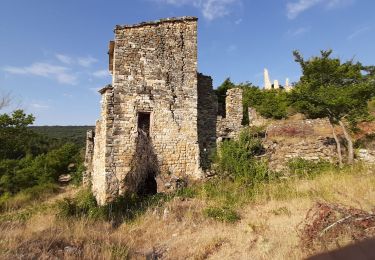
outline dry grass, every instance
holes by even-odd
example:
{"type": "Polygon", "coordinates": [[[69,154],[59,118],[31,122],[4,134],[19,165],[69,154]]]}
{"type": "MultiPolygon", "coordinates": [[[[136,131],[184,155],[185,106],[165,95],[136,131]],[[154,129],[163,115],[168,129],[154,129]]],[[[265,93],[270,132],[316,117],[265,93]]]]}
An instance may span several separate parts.
{"type": "Polygon", "coordinates": [[[75,259],[143,259],[147,256],[165,259],[298,259],[306,257],[306,251],[301,246],[298,230],[308,211],[316,202],[332,202],[363,209],[369,211],[375,207],[375,170],[357,165],[356,168],[340,172],[328,172],[310,180],[290,180],[280,183],[263,186],[255,197],[245,203],[243,197],[238,211],[241,217],[240,221],[232,224],[215,221],[204,216],[203,212],[206,207],[223,203],[219,201],[211,200],[200,194],[191,199],[177,197],[162,206],[152,208],[132,222],[123,224],[116,228],[110,223],[99,221],[94,222],[83,219],[58,220],[51,208],[36,214],[26,221],[3,221],[0,225],[0,259],[31,258],[52,259],[56,258],[75,259]]]}

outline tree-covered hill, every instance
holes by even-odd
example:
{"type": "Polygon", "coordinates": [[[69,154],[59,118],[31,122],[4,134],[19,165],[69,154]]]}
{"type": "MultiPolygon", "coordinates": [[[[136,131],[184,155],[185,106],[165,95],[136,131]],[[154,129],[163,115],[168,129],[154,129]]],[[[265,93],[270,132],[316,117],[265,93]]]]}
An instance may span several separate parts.
{"type": "Polygon", "coordinates": [[[45,135],[51,138],[55,139],[63,139],[67,141],[72,142],[80,146],[84,146],[85,145],[86,135],[87,130],[94,129],[94,126],[30,126],[30,127],[34,132],[45,135]]]}

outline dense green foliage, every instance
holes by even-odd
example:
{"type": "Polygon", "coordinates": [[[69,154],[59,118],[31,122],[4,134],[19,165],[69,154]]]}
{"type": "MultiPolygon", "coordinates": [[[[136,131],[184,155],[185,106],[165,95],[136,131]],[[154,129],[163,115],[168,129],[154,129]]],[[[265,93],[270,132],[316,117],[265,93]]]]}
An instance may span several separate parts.
{"type": "Polygon", "coordinates": [[[30,126],[29,128],[35,132],[41,135],[49,137],[50,139],[57,140],[61,140],[64,142],[71,142],[76,144],[80,146],[81,147],[85,147],[86,135],[87,130],[93,129],[95,127],[93,126],[30,126]]]}
{"type": "Polygon", "coordinates": [[[61,139],[51,138],[41,134],[36,133],[28,126],[33,123],[34,119],[33,115],[27,115],[21,110],[17,110],[10,114],[0,114],[0,198],[1,204],[8,203],[18,197],[24,200],[31,197],[38,198],[40,193],[44,190],[48,193],[49,189],[58,182],[58,179],[61,174],[71,174],[78,183],[82,172],[84,170],[82,164],[81,147],[75,144],[67,142],[61,139]],[[16,194],[15,198],[11,198],[16,194]]]}
{"type": "Polygon", "coordinates": [[[348,119],[353,125],[368,115],[368,103],[375,94],[375,84],[362,74],[364,67],[359,63],[353,63],[353,61],[348,61],[343,63],[337,58],[330,58],[332,51],[321,51],[321,56],[317,57],[313,57],[305,61],[298,52],[294,52],[295,58],[302,68],[303,75],[291,95],[291,101],[294,107],[300,112],[305,114],[311,118],[317,118],[328,117],[334,123],[344,118],[348,119]]]}
{"type": "Polygon", "coordinates": [[[243,119],[242,124],[245,125],[249,124],[248,111],[249,107],[255,108],[257,112],[264,117],[269,118],[280,119],[288,117],[289,105],[288,93],[282,90],[273,90],[265,91],[262,89],[247,82],[247,83],[234,84],[228,77],[215,91],[218,98],[219,108],[219,114],[225,116],[225,99],[227,90],[233,88],[237,87],[243,89],[243,119]]]}
{"type": "Polygon", "coordinates": [[[34,119],[33,115],[27,115],[21,110],[15,110],[11,115],[5,114],[0,115],[0,160],[8,158],[11,159],[15,159],[20,158],[26,155],[26,153],[33,153],[32,144],[30,140],[33,135],[33,133],[27,129],[28,125],[33,123],[34,119]]]}
{"type": "Polygon", "coordinates": [[[226,94],[228,89],[235,88],[236,86],[230,79],[229,77],[224,80],[224,81],[215,91],[215,92],[218,97],[218,102],[222,104],[225,104],[225,100],[226,94]]]}
{"type": "Polygon", "coordinates": [[[30,187],[47,183],[54,183],[58,181],[59,175],[69,173],[76,173],[76,166],[69,168],[67,167],[71,164],[77,165],[80,161],[78,154],[79,150],[77,146],[68,143],[45,154],[41,154],[35,157],[27,156],[19,160],[11,159],[0,160],[0,194],[7,193],[13,194],[30,187]]]}
{"type": "Polygon", "coordinates": [[[216,169],[222,177],[228,177],[250,186],[258,182],[266,180],[270,178],[270,173],[265,162],[256,158],[257,155],[261,155],[263,152],[261,141],[251,130],[246,128],[240,134],[238,140],[231,140],[221,143],[214,161],[216,169]]]}
{"type": "MultiPolygon", "coordinates": [[[[342,128],[346,142],[348,153],[348,163],[352,164],[354,160],[354,152],[352,139],[345,123],[348,122],[353,130],[358,122],[370,118],[368,102],[375,96],[375,84],[372,76],[373,72],[371,68],[362,66],[359,62],[355,63],[351,60],[343,63],[337,58],[330,58],[332,51],[327,51],[322,51],[320,56],[313,57],[308,60],[304,60],[301,54],[297,51],[294,52],[295,59],[301,66],[303,75],[290,95],[291,104],[300,112],[305,114],[310,118],[328,118],[332,125],[338,124],[342,128]],[[363,74],[362,71],[368,71],[368,74],[363,74]]],[[[332,128],[336,142],[340,166],[342,167],[342,159],[339,139],[336,137],[334,128],[332,128]]]]}
{"type": "Polygon", "coordinates": [[[288,115],[289,101],[288,97],[288,93],[282,90],[273,90],[265,91],[261,89],[250,84],[241,84],[240,87],[243,88],[243,97],[244,119],[244,125],[248,123],[248,107],[255,108],[258,113],[264,117],[268,118],[279,119],[286,118],[288,115]]]}

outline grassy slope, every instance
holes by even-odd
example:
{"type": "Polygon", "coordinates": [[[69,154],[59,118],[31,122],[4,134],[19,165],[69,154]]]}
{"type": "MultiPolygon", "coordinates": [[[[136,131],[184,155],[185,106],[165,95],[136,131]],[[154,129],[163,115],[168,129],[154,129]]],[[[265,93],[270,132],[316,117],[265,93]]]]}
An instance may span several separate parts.
{"type": "Polygon", "coordinates": [[[133,221],[124,223],[117,227],[103,221],[92,222],[86,219],[57,220],[55,216],[55,210],[51,208],[35,214],[25,221],[0,221],[0,246],[0,258],[12,258],[16,252],[27,258],[56,255],[61,257],[93,259],[98,257],[107,259],[131,256],[132,259],[144,259],[145,255],[153,253],[167,259],[299,259],[306,256],[307,252],[300,244],[300,239],[297,232],[309,209],[318,201],[325,201],[370,210],[374,208],[375,194],[375,169],[358,167],[340,172],[328,172],[311,179],[297,179],[260,187],[257,194],[250,197],[244,193],[238,193],[231,184],[223,184],[216,196],[203,185],[196,187],[194,199],[177,197],[167,203],[149,209],[133,221]],[[204,209],[210,206],[220,206],[226,199],[225,192],[232,192],[237,200],[233,202],[237,206],[241,219],[234,224],[224,223],[205,217],[204,209]]]}

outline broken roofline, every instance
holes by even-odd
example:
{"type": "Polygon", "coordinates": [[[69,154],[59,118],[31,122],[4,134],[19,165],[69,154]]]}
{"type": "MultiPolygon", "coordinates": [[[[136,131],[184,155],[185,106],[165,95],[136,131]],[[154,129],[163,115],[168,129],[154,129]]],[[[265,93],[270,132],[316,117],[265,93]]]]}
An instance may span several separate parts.
{"type": "Polygon", "coordinates": [[[98,91],[101,95],[102,94],[106,92],[107,90],[112,89],[113,89],[112,85],[111,84],[107,84],[107,85],[103,87],[103,88],[98,91]]]}
{"type": "Polygon", "coordinates": [[[151,25],[158,25],[164,23],[180,22],[189,21],[197,21],[198,19],[197,17],[189,16],[183,16],[181,17],[174,17],[156,20],[154,21],[143,22],[135,24],[129,25],[116,25],[114,31],[129,28],[133,28],[146,26],[151,25]]]}

